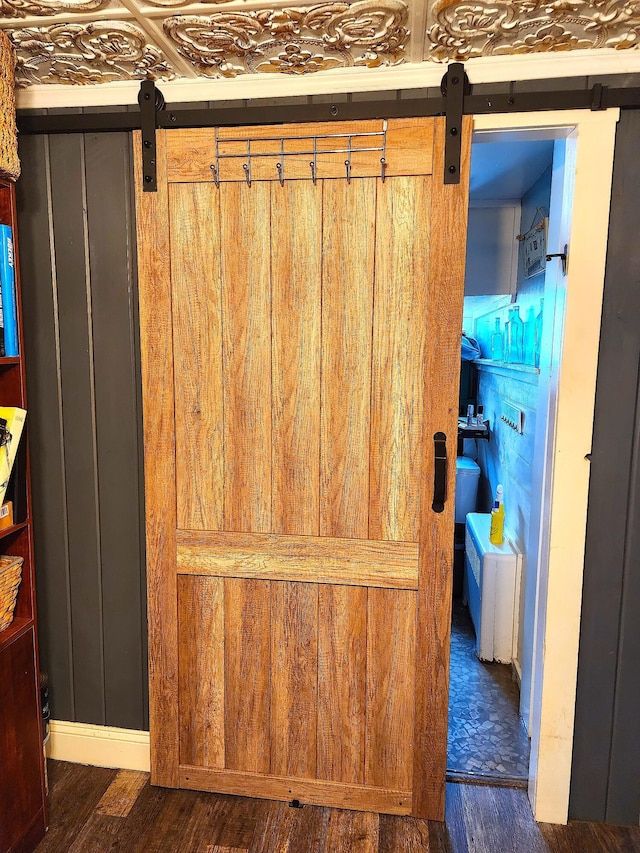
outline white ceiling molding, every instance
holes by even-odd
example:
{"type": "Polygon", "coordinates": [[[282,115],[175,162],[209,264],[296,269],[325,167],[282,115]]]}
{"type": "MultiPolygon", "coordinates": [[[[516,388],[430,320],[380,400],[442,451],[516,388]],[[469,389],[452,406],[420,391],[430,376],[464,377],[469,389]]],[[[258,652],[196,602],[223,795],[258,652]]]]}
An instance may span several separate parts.
{"type": "Polygon", "coordinates": [[[80,106],[99,103],[134,103],[139,80],[155,80],[167,93],[167,100],[218,100],[373,91],[438,85],[447,62],[464,61],[474,82],[619,73],[621,68],[637,68],[640,42],[640,4],[635,0],[411,0],[267,0],[170,0],[0,0],[0,29],[5,29],[17,51],[16,77],[20,106],[80,106]],[[43,100],[38,93],[43,85],[49,91],[43,100]],[[60,87],[71,91],[59,96],[60,87]]]}
{"type": "MultiPolygon", "coordinates": [[[[241,75],[233,79],[176,79],[157,83],[168,104],[201,101],[230,101],[247,99],[325,95],[419,89],[439,86],[446,67],[439,62],[405,63],[391,68],[349,68],[298,76],[269,74],[241,75]]],[[[468,60],[465,66],[471,82],[475,84],[574,77],[640,74],[640,51],[620,51],[613,49],[596,49],[553,54],[488,57],[468,60]]],[[[139,80],[89,86],[42,84],[16,90],[17,109],[55,108],[136,104],[139,90],[139,80]]]]}

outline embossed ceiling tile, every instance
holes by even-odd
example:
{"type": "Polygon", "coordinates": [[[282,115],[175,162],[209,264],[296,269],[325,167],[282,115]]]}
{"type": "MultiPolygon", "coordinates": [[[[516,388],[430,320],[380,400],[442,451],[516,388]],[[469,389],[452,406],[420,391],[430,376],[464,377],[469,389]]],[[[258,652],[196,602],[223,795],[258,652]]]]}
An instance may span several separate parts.
{"type": "Polygon", "coordinates": [[[341,67],[395,65],[406,61],[405,49],[408,38],[407,22],[408,6],[401,0],[362,0],[351,4],[344,2],[319,4],[311,7],[219,12],[206,16],[180,15],[165,19],[164,30],[176,45],[180,54],[193,63],[201,74],[212,77],[234,77],[242,73],[276,72],[298,75],[341,67]]]}
{"type": "Polygon", "coordinates": [[[441,61],[457,60],[462,61],[479,56],[523,54],[593,48],[611,48],[622,49],[637,48],[640,44],[640,2],[628,0],[595,0],[589,3],[558,0],[547,2],[540,0],[500,0],[472,2],[460,2],[456,0],[440,0],[433,4],[430,12],[425,43],[425,57],[441,61]]]}
{"type": "Polygon", "coordinates": [[[63,13],[70,17],[74,14],[100,11],[120,5],[116,0],[0,0],[0,19],[12,20],[32,17],[55,16],[63,13]]]}
{"type": "Polygon", "coordinates": [[[176,73],[159,49],[148,42],[148,38],[138,26],[124,21],[107,20],[91,23],[77,23],[28,28],[10,31],[9,35],[17,51],[16,86],[22,87],[37,83],[78,84],[83,85],[128,80],[150,79],[169,80],[176,77],[176,73]]]}

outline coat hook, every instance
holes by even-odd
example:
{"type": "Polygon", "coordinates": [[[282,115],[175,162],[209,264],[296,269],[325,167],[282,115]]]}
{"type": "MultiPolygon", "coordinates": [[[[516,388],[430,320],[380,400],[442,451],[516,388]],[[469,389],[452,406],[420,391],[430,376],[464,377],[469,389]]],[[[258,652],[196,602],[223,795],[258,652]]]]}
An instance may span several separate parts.
{"type": "Polygon", "coordinates": [[[251,144],[251,140],[249,138],[247,141],[247,163],[243,164],[243,169],[245,173],[245,178],[248,186],[251,187],[251,152],[250,148],[251,144]]]}
{"type": "Polygon", "coordinates": [[[351,161],[348,159],[344,161],[346,169],[346,175],[347,183],[350,184],[351,178],[351,161]]]}
{"type": "Polygon", "coordinates": [[[215,164],[210,164],[210,168],[212,172],[212,177],[215,184],[218,189],[219,187],[219,176],[217,168],[215,164]]]}
{"type": "Polygon", "coordinates": [[[284,170],[283,165],[281,162],[277,162],[279,163],[276,163],[276,168],[278,173],[280,185],[284,187],[284,170]]]}

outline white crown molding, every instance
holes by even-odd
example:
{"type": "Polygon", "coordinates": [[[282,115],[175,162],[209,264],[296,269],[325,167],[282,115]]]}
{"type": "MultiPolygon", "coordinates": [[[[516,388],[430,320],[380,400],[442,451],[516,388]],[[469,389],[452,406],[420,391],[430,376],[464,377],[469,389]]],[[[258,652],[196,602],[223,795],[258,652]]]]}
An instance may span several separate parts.
{"type": "MultiPolygon", "coordinates": [[[[374,92],[393,90],[439,87],[446,65],[428,61],[378,69],[361,68],[341,69],[300,76],[264,74],[242,75],[234,79],[218,79],[178,80],[158,83],[167,104],[200,101],[227,101],[249,99],[374,92]]],[[[569,52],[513,56],[485,57],[470,60],[464,65],[470,80],[474,84],[589,76],[603,76],[640,73],[640,50],[595,49],[569,52]]],[[[139,88],[138,80],[92,86],[36,85],[16,91],[17,109],[33,109],[136,104],[139,88]]]]}

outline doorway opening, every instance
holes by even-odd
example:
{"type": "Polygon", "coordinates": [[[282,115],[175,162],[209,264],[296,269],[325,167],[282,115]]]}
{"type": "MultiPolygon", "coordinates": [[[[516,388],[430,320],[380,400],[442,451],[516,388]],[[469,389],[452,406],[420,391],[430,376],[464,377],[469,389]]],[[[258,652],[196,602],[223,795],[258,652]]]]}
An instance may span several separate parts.
{"type": "Polygon", "coordinates": [[[546,435],[553,412],[541,392],[540,371],[550,369],[551,360],[545,349],[551,347],[557,320],[557,277],[563,273],[558,263],[545,261],[562,223],[567,224],[571,199],[562,195],[566,140],[514,134],[475,134],[472,147],[457,460],[448,755],[448,777],[526,786],[529,778],[530,712],[538,565],[536,544],[540,538],[540,471],[544,466],[544,448],[539,435],[546,435]],[[490,536],[492,508],[500,484],[505,522],[502,538],[490,536]]]}

